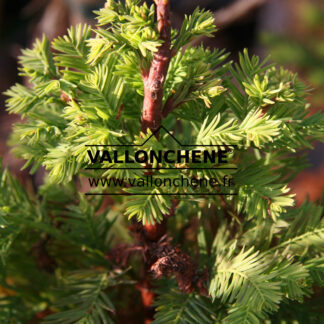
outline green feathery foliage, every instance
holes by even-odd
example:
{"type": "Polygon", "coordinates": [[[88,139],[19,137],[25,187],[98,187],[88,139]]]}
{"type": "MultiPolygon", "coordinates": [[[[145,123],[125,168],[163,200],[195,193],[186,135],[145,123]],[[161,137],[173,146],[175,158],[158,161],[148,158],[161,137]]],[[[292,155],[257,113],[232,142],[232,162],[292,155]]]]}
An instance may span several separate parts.
{"type": "Polygon", "coordinates": [[[156,324],[170,323],[175,324],[196,323],[209,324],[214,323],[217,318],[219,318],[216,313],[217,309],[210,300],[197,294],[183,294],[176,290],[174,283],[171,283],[163,288],[158,290],[159,296],[156,302],[156,310],[157,312],[153,323],[156,324]]]}
{"type": "MultiPolygon", "coordinates": [[[[206,294],[202,295],[199,290],[185,293],[175,286],[172,278],[165,279],[165,289],[156,290],[155,323],[317,323],[323,322],[323,318],[308,299],[324,284],[324,240],[323,201],[318,204],[307,202],[295,208],[293,194],[289,193],[289,181],[306,165],[304,159],[295,156],[315,141],[324,139],[324,115],[319,113],[309,117],[309,105],[305,99],[307,88],[294,73],[242,52],[237,63],[229,62],[224,51],[190,46],[190,42],[203,35],[211,37],[216,30],[211,12],[198,9],[184,20],[181,31],[172,30],[171,48],[172,56],[164,85],[163,104],[171,97],[175,108],[162,122],[163,127],[176,136],[176,141],[161,128],[159,140],[150,133],[142,134],[140,120],[144,94],[144,87],[141,72],[150,66],[153,56],[161,44],[155,17],[155,6],[149,7],[137,0],[110,1],[97,14],[97,26],[78,25],[69,29],[67,35],[49,42],[46,37],[36,41],[32,49],[24,50],[20,59],[20,74],[29,79],[30,87],[16,84],[6,92],[8,112],[20,115],[25,121],[15,124],[11,140],[15,154],[26,161],[25,167],[33,174],[42,166],[47,170],[45,182],[36,193],[28,192],[4,168],[0,178],[0,323],[28,323],[41,313],[47,313],[46,323],[112,323],[118,316],[118,309],[133,308],[120,302],[121,292],[133,290],[135,281],[147,280],[138,276],[144,271],[136,260],[125,264],[123,254],[117,267],[107,256],[116,243],[131,240],[126,230],[128,218],[150,225],[162,222],[164,216],[170,214],[169,229],[174,244],[179,243],[193,257],[198,255],[197,264],[209,271],[209,279],[205,279],[206,294]],[[91,165],[106,170],[89,170],[88,151],[95,155],[96,145],[115,148],[122,156],[127,145],[130,156],[135,155],[139,147],[146,152],[166,148],[179,148],[180,144],[197,146],[212,145],[236,147],[228,152],[227,170],[213,169],[211,164],[199,164],[209,170],[195,169],[190,161],[181,166],[169,162],[153,172],[162,179],[182,176],[186,180],[204,177],[221,181],[226,173],[234,178],[237,195],[213,195],[216,189],[149,185],[145,187],[133,186],[122,191],[129,196],[110,196],[108,200],[94,194],[112,192],[104,186],[91,186],[89,196],[83,195],[89,177],[122,181],[126,178],[137,180],[145,176],[145,164],[138,161],[126,170],[106,169],[129,164],[105,161],[91,165]],[[196,224],[192,230],[198,239],[181,241],[188,225],[193,218],[196,224]],[[174,207],[175,197],[179,204],[174,207]]],[[[153,286],[159,281],[152,278],[153,286]]]]}

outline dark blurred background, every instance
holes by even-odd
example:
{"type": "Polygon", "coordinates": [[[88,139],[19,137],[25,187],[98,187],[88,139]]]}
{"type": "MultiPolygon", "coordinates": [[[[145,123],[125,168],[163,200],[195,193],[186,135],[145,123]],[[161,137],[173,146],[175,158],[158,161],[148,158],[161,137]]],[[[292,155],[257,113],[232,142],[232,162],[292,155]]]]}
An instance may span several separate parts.
{"type": "MultiPolygon", "coordinates": [[[[249,49],[250,54],[257,54],[264,57],[271,53],[273,60],[299,73],[301,77],[313,90],[309,99],[312,104],[312,112],[322,110],[324,106],[324,0],[319,0],[171,0],[173,27],[180,28],[184,14],[189,14],[198,6],[214,11],[215,21],[219,31],[213,39],[200,39],[199,42],[204,42],[207,46],[226,48],[231,54],[231,58],[235,60],[239,51],[245,48],[249,49]]],[[[24,162],[15,159],[10,153],[7,143],[13,122],[17,121],[17,117],[13,115],[8,115],[5,110],[5,97],[1,94],[16,82],[27,82],[20,79],[17,70],[17,58],[20,54],[22,48],[31,46],[35,38],[40,36],[44,33],[51,39],[63,34],[70,25],[74,25],[80,22],[94,23],[94,17],[93,10],[103,7],[105,0],[0,0],[0,144],[0,154],[3,158],[4,164],[8,166],[25,185],[32,186],[35,181],[26,171],[19,171],[24,162]]],[[[291,185],[297,196],[299,202],[303,201],[308,194],[313,201],[321,196],[324,180],[324,163],[323,144],[314,143],[315,150],[309,153],[309,158],[312,166],[301,174],[297,178],[291,185]]]]}

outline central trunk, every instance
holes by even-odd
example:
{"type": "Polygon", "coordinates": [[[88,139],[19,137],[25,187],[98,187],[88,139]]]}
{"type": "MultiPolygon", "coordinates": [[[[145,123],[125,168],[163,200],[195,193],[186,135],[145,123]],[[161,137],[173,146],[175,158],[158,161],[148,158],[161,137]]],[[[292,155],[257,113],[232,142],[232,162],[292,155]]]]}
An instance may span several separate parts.
{"type": "Polygon", "coordinates": [[[170,14],[169,1],[163,0],[156,0],[158,28],[160,34],[160,38],[163,42],[154,55],[149,71],[143,75],[144,87],[144,98],[142,114],[142,130],[145,134],[149,128],[153,132],[157,130],[161,125],[162,119],[162,112],[163,90],[171,56],[171,33],[170,14]]]}
{"type": "MultiPolygon", "coordinates": [[[[160,128],[162,121],[162,115],[163,93],[164,85],[171,57],[171,34],[170,11],[170,7],[169,0],[155,0],[157,11],[157,15],[158,29],[162,43],[154,55],[149,71],[142,71],[144,86],[144,99],[142,113],[142,124],[141,129],[143,133],[147,133],[148,129],[150,129],[152,133],[156,132],[154,136],[159,137],[159,135],[156,131],[160,128]]],[[[166,216],[162,222],[163,223],[154,225],[144,224],[144,230],[147,237],[148,238],[153,241],[157,241],[166,231],[166,216]]]]}

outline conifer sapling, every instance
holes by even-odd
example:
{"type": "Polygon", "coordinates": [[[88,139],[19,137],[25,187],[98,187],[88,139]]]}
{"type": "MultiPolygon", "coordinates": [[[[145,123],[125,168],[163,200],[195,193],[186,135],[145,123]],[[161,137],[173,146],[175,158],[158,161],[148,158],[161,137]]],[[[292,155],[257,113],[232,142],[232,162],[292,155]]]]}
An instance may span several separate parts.
{"type": "Polygon", "coordinates": [[[266,319],[270,323],[318,323],[324,318],[317,308],[317,297],[311,297],[324,283],[324,242],[323,201],[317,204],[306,201],[299,207],[294,207],[294,195],[289,192],[288,184],[307,163],[299,151],[311,147],[314,140],[323,140],[324,116],[319,113],[309,116],[309,106],[305,98],[307,89],[295,74],[243,51],[237,63],[230,62],[224,50],[190,46],[191,41],[203,35],[213,37],[216,30],[211,12],[198,9],[186,17],[179,32],[171,28],[169,0],[158,0],[150,7],[138,0],[110,1],[97,13],[97,26],[80,25],[70,28],[66,35],[49,42],[46,36],[36,41],[32,49],[24,50],[20,59],[20,75],[28,78],[30,87],[17,84],[6,91],[8,112],[20,115],[25,121],[15,124],[11,140],[14,152],[26,161],[25,167],[33,174],[42,166],[48,171],[43,184],[36,193],[28,193],[5,168],[0,175],[0,225],[1,323],[34,323],[45,316],[45,323],[107,323],[151,320],[155,323],[263,323],[266,319]],[[161,163],[136,161],[90,160],[104,149],[122,156],[134,157],[139,148],[143,154],[168,150],[190,155],[190,159],[178,164],[167,159],[161,163]],[[220,151],[226,152],[226,163],[206,161],[194,162],[195,151],[207,151],[209,156],[220,151]],[[162,186],[155,182],[145,186],[131,185],[151,176],[167,184],[162,186]]]}

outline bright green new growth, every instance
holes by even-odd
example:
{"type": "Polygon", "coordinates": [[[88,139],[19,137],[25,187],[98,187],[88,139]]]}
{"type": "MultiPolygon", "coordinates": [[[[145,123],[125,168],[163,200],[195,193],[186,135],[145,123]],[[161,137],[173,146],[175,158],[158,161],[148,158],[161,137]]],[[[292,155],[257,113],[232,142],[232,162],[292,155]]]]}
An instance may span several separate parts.
{"type": "MultiPolygon", "coordinates": [[[[112,234],[117,232],[120,238],[130,238],[122,225],[124,214],[145,223],[160,222],[170,210],[172,196],[147,196],[115,197],[115,208],[100,209],[103,200],[99,197],[86,198],[77,192],[74,179],[98,175],[98,171],[85,170],[89,163],[86,144],[119,145],[143,143],[150,133],[139,138],[141,126],[140,120],[144,91],[141,70],[149,66],[155,51],[161,43],[155,20],[155,9],[135,0],[127,0],[125,5],[119,2],[107,1],[106,7],[98,12],[98,27],[80,26],[70,28],[66,36],[57,38],[50,44],[46,37],[35,42],[33,49],[25,50],[20,58],[20,74],[29,78],[30,88],[17,83],[6,92],[8,111],[22,116],[26,121],[15,125],[12,137],[15,153],[27,161],[24,168],[31,167],[32,174],[43,165],[49,172],[46,183],[35,197],[30,196],[5,170],[1,175],[0,192],[0,224],[1,286],[16,292],[0,300],[0,323],[23,323],[37,312],[50,308],[57,313],[48,317],[47,323],[112,323],[115,310],[112,297],[122,284],[134,285],[132,273],[115,273],[105,256],[113,243],[112,234]],[[50,236],[50,264],[57,270],[44,273],[30,257],[30,251],[36,243],[50,236]],[[9,284],[14,276],[28,279],[13,285],[9,284]],[[53,291],[61,282],[65,285],[66,293],[53,291]]],[[[223,50],[211,50],[200,47],[186,47],[193,39],[202,35],[212,36],[215,30],[211,13],[196,9],[193,14],[186,18],[180,31],[172,30],[172,48],[174,52],[165,83],[164,102],[172,95],[177,107],[162,123],[165,128],[174,132],[180,143],[203,145],[238,145],[228,164],[238,168],[233,174],[238,196],[209,196],[181,200],[171,224],[177,242],[177,231],[198,214],[197,245],[190,243],[191,255],[200,254],[200,268],[207,266],[210,272],[209,297],[201,296],[197,293],[181,294],[173,280],[168,279],[164,289],[158,289],[156,323],[260,323],[267,319],[272,323],[288,322],[309,323],[320,321],[320,316],[306,303],[296,307],[296,303],[311,295],[313,286],[322,286],[324,282],[324,236],[323,207],[307,202],[295,209],[293,195],[289,193],[288,183],[307,163],[294,155],[306,147],[311,148],[313,140],[323,140],[324,118],[322,114],[308,116],[309,106],[305,100],[305,87],[295,74],[242,53],[238,63],[229,62],[223,50]],[[211,225],[218,223],[217,233],[211,225]]],[[[172,179],[180,174],[187,178],[202,177],[222,179],[225,173],[219,170],[195,170],[187,171],[161,170],[156,173],[172,179]]],[[[102,171],[101,177],[134,178],[144,176],[144,170],[102,171]]],[[[159,141],[153,138],[143,148],[171,147],[176,144],[161,132],[159,141]]],[[[174,188],[145,188],[145,193],[174,193],[174,188]]],[[[134,193],[144,189],[130,188],[127,192],[134,193]]],[[[40,260],[45,252],[40,248],[37,253],[40,260]]],[[[119,166],[106,163],[104,167],[119,166]]],[[[102,187],[93,191],[102,192],[102,187]]]]}

